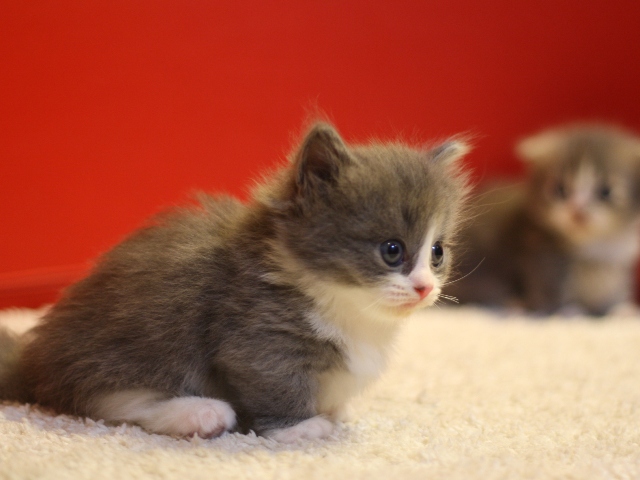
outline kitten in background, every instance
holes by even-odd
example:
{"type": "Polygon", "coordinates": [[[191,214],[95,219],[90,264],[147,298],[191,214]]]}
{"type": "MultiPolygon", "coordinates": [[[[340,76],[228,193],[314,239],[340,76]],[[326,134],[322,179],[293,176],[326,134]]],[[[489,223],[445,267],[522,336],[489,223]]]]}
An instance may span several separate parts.
{"type": "Polygon", "coordinates": [[[250,431],[285,442],[330,436],[334,421],[340,418],[347,401],[378,377],[387,362],[389,350],[403,321],[415,310],[435,303],[452,263],[451,245],[468,187],[458,161],[468,149],[464,141],[452,140],[433,148],[412,148],[403,144],[346,145],[332,126],[320,123],[312,128],[288,164],[257,185],[248,205],[227,197],[203,198],[201,207],[184,209],[165,216],[136,233],[105,255],[88,277],[70,288],[21,345],[0,331],[0,342],[8,351],[0,370],[0,397],[52,406],[56,411],[116,422],[136,423],[152,432],[173,435],[211,437],[229,430],[250,431]]]}
{"type": "Polygon", "coordinates": [[[635,286],[635,267],[639,252],[640,186],[640,139],[627,132],[613,127],[600,125],[575,125],[545,131],[524,140],[517,147],[517,153],[529,165],[531,172],[525,184],[486,187],[475,198],[476,216],[461,235],[462,249],[458,272],[465,277],[445,288],[447,293],[455,296],[463,303],[476,303],[491,306],[523,308],[541,314],[556,312],[604,315],[613,308],[633,302],[635,286]]]}

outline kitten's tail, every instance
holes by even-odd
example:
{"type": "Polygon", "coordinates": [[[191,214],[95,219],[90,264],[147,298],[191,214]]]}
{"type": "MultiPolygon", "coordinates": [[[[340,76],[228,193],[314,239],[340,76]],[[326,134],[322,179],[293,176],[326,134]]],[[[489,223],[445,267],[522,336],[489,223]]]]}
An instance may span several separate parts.
{"type": "Polygon", "coordinates": [[[19,373],[19,359],[22,343],[19,336],[0,327],[0,400],[17,400],[22,401],[25,397],[25,386],[19,373]]]}

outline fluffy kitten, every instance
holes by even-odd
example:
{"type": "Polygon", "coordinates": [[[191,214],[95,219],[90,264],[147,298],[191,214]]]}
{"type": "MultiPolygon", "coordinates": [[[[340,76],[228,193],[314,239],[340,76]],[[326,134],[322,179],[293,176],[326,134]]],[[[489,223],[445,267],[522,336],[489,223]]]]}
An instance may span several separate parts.
{"type": "Polygon", "coordinates": [[[256,187],[252,200],[246,205],[231,198],[204,198],[199,208],[187,208],[159,219],[107,253],[88,277],[70,288],[30,335],[9,375],[5,368],[4,396],[50,406],[58,411],[116,422],[132,422],[159,434],[211,437],[228,430],[252,431],[286,442],[329,435],[347,400],[379,376],[386,363],[389,349],[403,320],[416,309],[434,303],[451,266],[450,246],[468,184],[456,161],[468,150],[464,142],[452,140],[432,149],[413,149],[399,143],[347,147],[332,127],[320,123],[311,129],[288,165],[256,187]]]}
{"type": "Polygon", "coordinates": [[[640,140],[630,134],[611,127],[592,125],[580,125],[549,130],[526,139],[519,144],[516,152],[530,165],[532,172],[526,184],[498,188],[494,186],[476,197],[478,216],[462,235],[468,247],[458,271],[463,275],[480,266],[463,280],[452,284],[447,292],[458,297],[462,301],[498,306],[515,305],[543,314],[561,310],[586,312],[595,315],[606,314],[613,306],[633,301],[635,276],[634,271],[639,250],[640,176],[640,140]]]}

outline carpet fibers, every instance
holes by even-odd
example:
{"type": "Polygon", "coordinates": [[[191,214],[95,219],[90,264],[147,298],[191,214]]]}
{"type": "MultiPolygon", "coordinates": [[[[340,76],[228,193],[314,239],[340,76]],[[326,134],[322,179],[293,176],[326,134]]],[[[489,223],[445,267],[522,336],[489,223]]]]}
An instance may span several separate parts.
{"type": "MultiPolygon", "coordinates": [[[[353,402],[353,419],[339,425],[332,439],[285,445],[251,435],[227,434],[214,440],[181,439],[149,434],[134,425],[106,426],[101,422],[55,414],[39,407],[0,402],[0,479],[143,479],[148,478],[231,479],[397,479],[603,478],[640,479],[640,317],[614,317],[603,320],[548,318],[501,317],[486,311],[468,308],[431,309],[410,319],[398,343],[390,368],[376,385],[353,402]]],[[[0,312],[0,322],[23,328],[36,319],[38,311],[11,310],[0,312]]]]}

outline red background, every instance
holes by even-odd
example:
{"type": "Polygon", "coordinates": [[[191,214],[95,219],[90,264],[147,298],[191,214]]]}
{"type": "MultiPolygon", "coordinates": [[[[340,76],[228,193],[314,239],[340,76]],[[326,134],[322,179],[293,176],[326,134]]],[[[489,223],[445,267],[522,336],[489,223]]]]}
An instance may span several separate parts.
{"type": "Polygon", "coordinates": [[[415,1],[229,2],[197,1],[33,1],[1,2],[0,13],[0,306],[34,305],[53,300],[59,287],[80,276],[90,261],[161,208],[184,201],[193,190],[225,191],[244,196],[252,178],[285,156],[309,113],[319,109],[335,122],[347,140],[366,140],[369,136],[427,139],[465,131],[477,134],[476,148],[467,161],[478,177],[522,173],[512,154],[512,145],[520,137],[548,125],[576,119],[609,120],[640,131],[640,58],[640,1],[415,1]]]}

